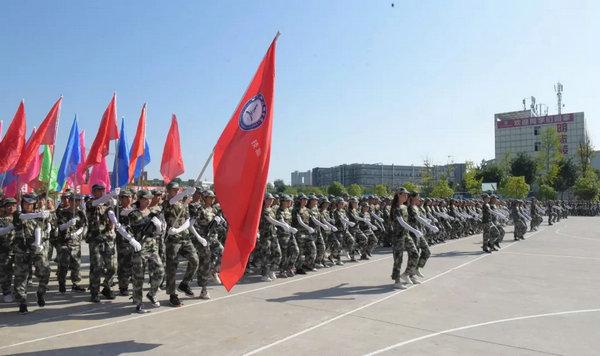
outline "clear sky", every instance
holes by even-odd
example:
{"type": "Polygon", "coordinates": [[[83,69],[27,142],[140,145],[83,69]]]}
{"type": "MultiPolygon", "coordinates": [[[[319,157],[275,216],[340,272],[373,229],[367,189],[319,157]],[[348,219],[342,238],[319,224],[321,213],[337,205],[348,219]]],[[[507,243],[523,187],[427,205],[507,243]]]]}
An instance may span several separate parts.
{"type": "MultiPolygon", "coordinates": [[[[57,147],[59,163],[72,119],[76,112],[90,145],[112,92],[117,91],[119,116],[125,116],[128,140],[132,140],[142,104],[148,102],[148,138],[153,159],[149,169],[150,177],[159,177],[160,158],[172,111],[178,115],[186,172],[182,178],[195,177],[236,106],[277,29],[283,33],[278,42],[274,124],[270,179],[290,180],[290,172],[347,163],[421,164],[426,157],[436,164],[494,158],[493,113],[521,109],[521,99],[532,95],[557,112],[553,84],[559,80],[564,84],[565,111],[584,111],[593,142],[599,143],[600,85],[599,45],[600,31],[600,1],[591,1],[217,1],[62,1],[0,1],[0,117],[7,127],[21,98],[25,98],[29,129],[38,125],[59,95],[64,95],[57,147]]],[[[206,179],[213,179],[210,169],[206,179]]]]}

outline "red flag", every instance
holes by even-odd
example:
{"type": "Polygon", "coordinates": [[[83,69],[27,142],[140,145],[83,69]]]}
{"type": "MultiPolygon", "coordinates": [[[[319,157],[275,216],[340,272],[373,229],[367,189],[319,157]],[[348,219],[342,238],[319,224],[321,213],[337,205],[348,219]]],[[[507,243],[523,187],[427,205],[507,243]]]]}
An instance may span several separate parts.
{"type": "Polygon", "coordinates": [[[39,154],[39,148],[41,144],[52,145],[55,143],[56,127],[62,101],[62,96],[55,103],[33,136],[29,139],[22,152],[21,155],[14,168],[14,175],[20,175],[25,174],[28,170],[31,163],[39,154]]]}
{"type": "Polygon", "coordinates": [[[4,137],[0,143],[0,172],[4,172],[14,167],[22,152],[25,145],[26,125],[26,118],[24,104],[22,100],[9,127],[8,128],[4,137]]]}
{"type": "Polygon", "coordinates": [[[111,189],[110,177],[105,157],[102,157],[100,164],[94,165],[91,172],[90,177],[89,185],[91,186],[95,184],[102,184],[106,187],[106,191],[110,191],[111,189]]]}
{"type": "Polygon", "coordinates": [[[213,164],[215,194],[218,198],[229,227],[227,232],[226,243],[222,259],[220,277],[225,288],[230,291],[243,275],[250,254],[254,248],[266,186],[270,159],[274,88],[276,36],[256,72],[249,86],[215,146],[213,164]]]}
{"type": "Polygon", "coordinates": [[[144,104],[142,110],[138,123],[135,138],[134,138],[130,153],[129,172],[129,181],[133,181],[136,166],[138,158],[143,156],[145,147],[146,109],[146,104],[144,104]]]}
{"type": "Polygon", "coordinates": [[[173,114],[170,128],[166,140],[163,152],[160,171],[165,182],[168,183],[172,180],[185,172],[183,159],[181,151],[180,140],[178,125],[176,116],[173,114]]]}
{"type": "Polygon", "coordinates": [[[97,165],[101,162],[103,157],[107,156],[109,152],[109,145],[111,140],[119,139],[119,134],[116,122],[117,113],[116,102],[116,94],[113,94],[113,96],[103,115],[96,137],[89,151],[85,166],[86,167],[97,165]]]}

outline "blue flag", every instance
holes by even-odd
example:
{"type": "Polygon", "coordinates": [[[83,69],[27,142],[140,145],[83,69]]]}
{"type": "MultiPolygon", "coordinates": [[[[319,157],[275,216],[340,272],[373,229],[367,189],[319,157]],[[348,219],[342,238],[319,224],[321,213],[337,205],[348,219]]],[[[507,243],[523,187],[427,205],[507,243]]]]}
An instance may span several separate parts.
{"type": "Polygon", "coordinates": [[[146,140],[145,141],[144,155],[137,160],[135,169],[134,174],[134,178],[135,180],[139,179],[140,176],[145,166],[146,166],[150,163],[151,159],[150,153],[149,146],[146,140]]]}
{"type": "Polygon", "coordinates": [[[124,125],[124,119],[123,117],[121,128],[120,135],[118,143],[118,150],[115,159],[113,167],[113,171],[111,175],[111,187],[124,187],[128,184],[129,176],[129,146],[126,139],[124,125]]]}
{"type": "Polygon", "coordinates": [[[79,136],[79,131],[77,121],[77,117],[75,116],[69,135],[67,145],[58,171],[57,180],[57,191],[61,191],[63,188],[68,178],[72,175],[77,172],[78,165],[80,164],[82,159],[81,154],[81,150],[79,136]]]}

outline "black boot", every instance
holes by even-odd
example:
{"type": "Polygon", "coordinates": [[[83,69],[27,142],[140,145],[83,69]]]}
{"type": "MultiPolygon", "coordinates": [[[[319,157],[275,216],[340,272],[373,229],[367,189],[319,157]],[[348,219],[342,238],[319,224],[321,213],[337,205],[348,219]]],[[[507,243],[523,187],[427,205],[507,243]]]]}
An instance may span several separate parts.
{"type": "Polygon", "coordinates": [[[501,249],[500,243],[498,242],[497,241],[494,245],[496,247],[498,248],[496,249],[501,249]]]}
{"type": "Polygon", "coordinates": [[[121,288],[119,291],[119,295],[122,296],[129,296],[129,293],[128,288],[121,288]]]}
{"type": "Polygon", "coordinates": [[[71,290],[75,292],[85,292],[86,290],[85,288],[81,287],[74,283],[73,282],[72,288],[71,290]]]}
{"type": "Polygon", "coordinates": [[[94,303],[100,303],[100,299],[98,293],[96,292],[92,292],[91,295],[91,299],[90,301],[94,303]]]}
{"type": "Polygon", "coordinates": [[[59,283],[59,292],[62,294],[66,293],[66,287],[64,282],[60,282],[62,283],[59,283]]]}
{"type": "Polygon", "coordinates": [[[179,299],[177,294],[171,294],[170,297],[169,301],[171,305],[171,306],[175,307],[179,307],[183,305],[179,299]]]}
{"type": "Polygon", "coordinates": [[[178,290],[186,294],[186,296],[193,297],[194,297],[194,294],[190,287],[186,284],[184,283],[180,283],[178,287],[178,290]]]}
{"type": "Polygon", "coordinates": [[[39,307],[44,307],[46,304],[44,296],[44,293],[40,292],[37,292],[37,303],[39,307]]]}
{"type": "Polygon", "coordinates": [[[23,303],[21,305],[20,303],[19,310],[19,314],[23,315],[28,313],[28,311],[27,304],[23,303]]]}
{"type": "Polygon", "coordinates": [[[487,245],[483,245],[482,250],[486,253],[491,253],[491,252],[488,247],[487,245]]]}
{"type": "Polygon", "coordinates": [[[115,299],[115,296],[113,292],[110,288],[105,287],[101,292],[104,297],[109,300],[111,300],[115,299]]]}

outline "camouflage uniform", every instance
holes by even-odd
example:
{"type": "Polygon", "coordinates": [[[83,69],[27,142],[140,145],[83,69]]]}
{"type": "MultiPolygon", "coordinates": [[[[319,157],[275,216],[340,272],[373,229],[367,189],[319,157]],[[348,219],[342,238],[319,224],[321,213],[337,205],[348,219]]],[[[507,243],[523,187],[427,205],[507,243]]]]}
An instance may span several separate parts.
{"type": "MultiPolygon", "coordinates": [[[[420,246],[420,241],[423,237],[420,238],[411,232],[409,232],[405,244],[405,249],[408,255],[407,268],[406,266],[405,274],[412,276],[416,274],[420,263],[420,255],[419,250],[417,246],[420,246]]],[[[420,225],[416,218],[416,214],[415,206],[407,206],[406,209],[408,220],[404,219],[411,227],[417,229],[420,225]]],[[[429,252],[428,246],[426,251],[429,252]]],[[[426,244],[425,240],[422,241],[426,244]]],[[[425,257],[425,261],[427,260],[425,257]]]]}
{"type": "Polygon", "coordinates": [[[511,217],[513,221],[514,227],[514,239],[516,240],[523,239],[525,234],[527,230],[527,226],[525,220],[520,216],[519,212],[519,208],[517,205],[517,203],[513,203],[513,205],[511,209],[511,217]]]}
{"type": "Polygon", "coordinates": [[[86,207],[88,226],[86,241],[89,245],[90,263],[90,290],[93,297],[99,293],[101,284],[104,287],[103,290],[107,297],[113,298],[109,289],[113,286],[114,277],[116,272],[115,230],[113,225],[108,218],[108,211],[113,209],[103,204],[94,207],[92,201],[88,201],[86,207]]]}
{"type": "Polygon", "coordinates": [[[297,219],[301,219],[305,226],[309,226],[311,224],[310,217],[310,210],[306,207],[298,207],[293,212],[293,224],[292,226],[298,230],[296,237],[299,249],[300,250],[299,257],[296,263],[297,270],[304,268],[313,269],[316,258],[316,246],[314,241],[316,232],[310,233],[310,231],[299,223],[297,219]]]}
{"type": "Polygon", "coordinates": [[[277,237],[277,231],[275,226],[267,220],[267,216],[275,220],[276,219],[275,212],[271,207],[263,208],[259,226],[259,232],[260,238],[258,247],[261,251],[262,263],[261,261],[262,275],[265,277],[269,277],[271,273],[279,269],[279,265],[281,262],[281,249],[277,237]]]}
{"type": "MultiPolygon", "coordinates": [[[[335,208],[334,213],[335,225],[338,230],[334,235],[335,239],[337,240],[335,244],[336,253],[338,261],[340,261],[339,252],[342,247],[348,252],[352,260],[354,260],[355,248],[355,240],[352,234],[348,230],[348,226],[345,220],[348,220],[345,210],[342,208],[335,208]]],[[[333,254],[333,248],[332,251],[333,254]]]]}
{"type": "Polygon", "coordinates": [[[223,247],[218,238],[217,223],[215,219],[217,215],[216,209],[212,206],[204,206],[200,203],[189,204],[190,215],[194,221],[194,226],[199,235],[206,239],[208,243],[206,247],[202,246],[196,239],[193,239],[194,246],[196,247],[198,253],[199,263],[197,271],[197,278],[199,286],[204,287],[207,285],[212,273],[217,273],[219,267],[217,263],[222,255],[223,247]]]}
{"type": "MultiPolygon", "coordinates": [[[[194,245],[190,238],[190,231],[187,229],[180,233],[171,235],[167,234],[165,242],[166,246],[166,293],[174,296],[176,287],[176,275],[178,264],[178,257],[181,256],[187,259],[187,266],[186,271],[182,279],[181,284],[188,285],[197,271],[199,262],[198,258],[198,254],[194,245]]],[[[167,226],[167,231],[172,228],[179,228],[189,217],[188,207],[180,201],[172,205],[167,199],[163,204],[163,210],[164,216],[167,226]]]]}
{"type": "Polygon", "coordinates": [[[16,213],[13,220],[15,227],[15,235],[12,244],[12,249],[14,253],[14,292],[16,301],[22,305],[27,303],[27,281],[30,276],[32,268],[35,269],[33,273],[39,280],[37,291],[38,299],[46,293],[50,275],[50,269],[47,257],[47,247],[42,243],[43,248],[39,251],[35,251],[33,246],[35,239],[35,230],[39,228],[42,235],[42,241],[47,240],[46,234],[47,224],[46,219],[39,218],[27,220],[22,220],[19,213],[16,213]]]}
{"type": "MultiPolygon", "coordinates": [[[[418,250],[419,256],[417,264],[417,268],[423,268],[431,255],[430,249],[427,241],[425,235],[418,237],[412,234],[410,234],[418,250]]],[[[415,205],[407,207],[413,211],[411,215],[409,212],[409,218],[411,226],[416,227],[420,226],[423,227],[419,230],[425,233],[426,227],[417,220],[416,216],[420,214],[420,208],[415,205]],[[413,215],[413,218],[410,217],[413,215]]]]}
{"type": "Polygon", "coordinates": [[[66,277],[69,270],[71,271],[71,282],[75,285],[81,281],[80,273],[81,261],[81,243],[83,236],[83,231],[87,223],[87,219],[85,213],[77,208],[74,212],[71,208],[58,208],[56,214],[57,222],[57,235],[52,244],[56,247],[58,258],[58,283],[64,287],[66,281],[66,277]],[[61,225],[65,226],[65,229],[61,229],[61,225]],[[69,224],[71,220],[75,224],[69,224]]]}
{"type": "Polygon", "coordinates": [[[148,297],[154,297],[163,279],[164,269],[162,261],[159,254],[159,249],[158,238],[163,231],[154,224],[151,219],[156,216],[147,209],[143,211],[136,209],[128,214],[129,229],[132,233],[132,235],[141,245],[141,251],[132,253],[131,259],[133,276],[132,280],[133,290],[133,303],[139,305],[142,301],[143,288],[145,272],[147,269],[149,277],[150,289],[148,293],[148,297]]]}
{"type": "MultiPolygon", "coordinates": [[[[128,295],[128,289],[129,285],[132,280],[132,260],[134,252],[131,246],[127,240],[119,234],[116,234],[117,267],[117,273],[118,285],[121,295],[128,295]]],[[[126,207],[120,206],[118,210],[119,213],[118,220],[121,225],[125,226],[129,226],[129,214],[135,209],[132,207],[126,207]]],[[[129,193],[121,193],[120,197],[124,196],[128,196],[129,193]]]]}
{"type": "MultiPolygon", "coordinates": [[[[11,248],[15,233],[13,228],[12,230],[0,235],[0,288],[3,295],[6,296],[11,294],[11,288],[14,269],[13,270],[14,258],[14,254],[11,248]]],[[[11,226],[13,222],[13,216],[0,217],[0,228],[5,228],[11,226]]]]}
{"type": "MultiPolygon", "coordinates": [[[[294,234],[291,233],[280,227],[277,227],[277,237],[282,254],[282,258],[279,269],[287,273],[290,277],[293,273],[294,267],[299,255],[299,248],[294,234]]],[[[292,226],[292,208],[287,208],[279,207],[276,212],[275,219],[284,222],[290,226],[292,226]]]]}
{"type": "Polygon", "coordinates": [[[491,208],[488,203],[484,203],[482,207],[482,214],[483,236],[483,244],[482,246],[483,250],[487,252],[488,250],[495,241],[496,237],[495,235],[497,230],[495,228],[492,222],[492,217],[491,208]]]}
{"type": "Polygon", "coordinates": [[[397,282],[399,281],[404,251],[407,251],[409,260],[406,271],[409,275],[414,274],[412,269],[416,270],[419,256],[418,251],[414,243],[407,230],[399,223],[398,218],[401,217],[404,221],[408,223],[409,216],[407,207],[405,205],[401,205],[390,214],[392,219],[391,223],[393,227],[393,238],[392,243],[394,260],[391,278],[397,282]]]}
{"type": "Polygon", "coordinates": [[[357,209],[353,209],[349,208],[348,211],[348,219],[356,225],[349,227],[349,231],[354,237],[356,243],[355,248],[361,255],[361,259],[365,259],[367,255],[368,248],[367,244],[368,240],[367,237],[360,228],[360,219],[362,219],[357,209]]]}
{"type": "Polygon", "coordinates": [[[315,229],[315,237],[314,241],[316,250],[315,265],[318,267],[325,267],[325,260],[326,246],[324,237],[324,233],[323,229],[312,221],[312,217],[313,218],[319,221],[321,220],[321,214],[317,205],[309,210],[311,215],[311,225],[309,225],[315,229]]]}

